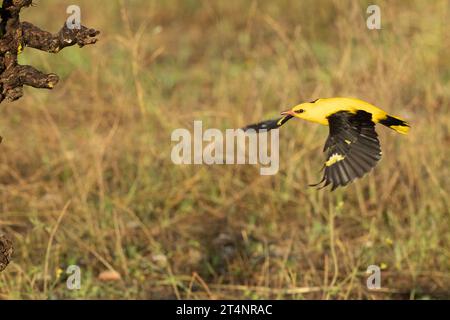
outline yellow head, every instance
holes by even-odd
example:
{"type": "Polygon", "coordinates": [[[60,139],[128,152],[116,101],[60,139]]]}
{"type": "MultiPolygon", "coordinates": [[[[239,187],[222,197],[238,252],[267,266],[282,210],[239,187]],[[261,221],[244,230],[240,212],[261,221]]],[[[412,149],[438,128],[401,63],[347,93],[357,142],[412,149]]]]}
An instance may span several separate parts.
{"type": "Polygon", "coordinates": [[[285,115],[290,115],[290,116],[310,121],[318,122],[317,116],[317,112],[313,112],[318,110],[314,110],[317,106],[316,102],[317,102],[321,99],[318,99],[308,103],[304,103],[297,105],[291,109],[283,112],[280,114],[285,115]]]}

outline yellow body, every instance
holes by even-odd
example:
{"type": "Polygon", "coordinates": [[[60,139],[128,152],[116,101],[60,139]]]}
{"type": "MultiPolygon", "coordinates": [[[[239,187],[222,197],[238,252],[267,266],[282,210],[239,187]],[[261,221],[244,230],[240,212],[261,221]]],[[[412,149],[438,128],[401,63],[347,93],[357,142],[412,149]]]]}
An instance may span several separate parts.
{"type": "MultiPolygon", "coordinates": [[[[358,110],[362,110],[372,114],[372,122],[377,123],[385,119],[388,115],[388,113],[381,109],[369,103],[359,99],[353,98],[344,98],[338,97],[336,98],[327,98],[319,99],[314,102],[300,104],[292,108],[293,113],[292,115],[299,118],[324,125],[328,125],[328,117],[333,114],[340,111],[348,111],[354,113],[358,110]],[[303,112],[298,113],[299,110],[303,112]]],[[[409,128],[409,127],[392,126],[391,128],[400,133],[406,134],[409,128]]],[[[396,117],[394,118],[401,119],[396,117]]]]}

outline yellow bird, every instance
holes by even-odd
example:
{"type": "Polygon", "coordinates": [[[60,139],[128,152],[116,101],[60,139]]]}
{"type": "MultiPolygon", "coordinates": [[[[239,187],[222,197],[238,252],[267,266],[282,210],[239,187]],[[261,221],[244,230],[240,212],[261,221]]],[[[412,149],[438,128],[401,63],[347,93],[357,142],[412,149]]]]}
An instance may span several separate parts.
{"type": "Polygon", "coordinates": [[[380,123],[402,134],[407,134],[410,127],[407,122],[397,117],[390,115],[383,110],[369,103],[359,99],[338,97],[320,99],[307,103],[300,104],[287,111],[280,113],[284,116],[278,119],[266,121],[245,127],[244,131],[255,130],[270,130],[278,128],[294,117],[329,126],[329,135],[324,148],[327,153],[327,158],[324,165],[324,175],[322,180],[313,186],[317,186],[323,183],[322,188],[332,184],[332,191],[338,187],[347,185],[357,178],[360,178],[373,169],[381,158],[382,154],[377,134],[375,130],[375,124],[380,123]]]}

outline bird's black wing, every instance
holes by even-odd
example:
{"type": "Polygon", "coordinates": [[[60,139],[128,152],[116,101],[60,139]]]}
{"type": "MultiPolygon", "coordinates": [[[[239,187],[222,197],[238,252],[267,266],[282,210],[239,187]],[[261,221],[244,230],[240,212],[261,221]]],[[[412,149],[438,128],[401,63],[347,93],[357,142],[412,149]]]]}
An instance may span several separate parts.
{"type": "Polygon", "coordinates": [[[241,129],[245,131],[252,130],[258,131],[263,130],[270,131],[270,130],[278,128],[285,124],[285,123],[289,120],[294,117],[290,115],[287,115],[281,118],[264,121],[259,123],[250,125],[243,128],[241,129]]]}
{"type": "Polygon", "coordinates": [[[323,178],[316,186],[324,183],[323,187],[332,184],[332,191],[340,186],[345,186],[357,178],[361,177],[370,171],[374,167],[381,158],[382,154],[377,134],[375,130],[375,124],[372,120],[372,115],[364,111],[360,110],[355,113],[345,111],[341,111],[333,114],[328,117],[330,132],[324,148],[327,153],[327,160],[324,166],[324,174],[323,178]]]}

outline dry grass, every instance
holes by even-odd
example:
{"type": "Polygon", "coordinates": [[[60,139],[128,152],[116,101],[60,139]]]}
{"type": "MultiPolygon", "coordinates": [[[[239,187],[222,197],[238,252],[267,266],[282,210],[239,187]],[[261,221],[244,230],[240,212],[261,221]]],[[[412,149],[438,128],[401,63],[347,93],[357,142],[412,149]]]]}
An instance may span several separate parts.
{"type": "MultiPolygon", "coordinates": [[[[0,228],[14,239],[16,250],[12,264],[0,276],[0,298],[36,299],[41,298],[254,298],[333,299],[450,298],[450,232],[449,228],[450,70],[450,11],[448,1],[381,2],[383,31],[368,31],[365,26],[367,2],[345,1],[81,1],[84,23],[103,31],[100,44],[81,50],[73,48],[54,56],[26,49],[21,61],[62,75],[61,84],[52,92],[27,89],[25,98],[16,103],[2,105],[0,124],[3,140],[0,156],[0,228]],[[261,177],[256,166],[174,166],[170,159],[172,129],[192,126],[194,120],[203,120],[206,127],[232,128],[276,115],[278,111],[300,101],[329,96],[355,96],[374,103],[412,122],[412,131],[406,138],[384,128],[378,128],[385,157],[371,175],[347,188],[333,193],[306,187],[320,178],[321,151],[328,129],[303,122],[290,123],[281,131],[280,172],[272,177],[261,177]],[[370,264],[383,265],[382,290],[377,293],[367,291],[365,271],[370,264]],[[67,291],[63,270],[72,263],[82,267],[82,290],[67,291]],[[119,272],[123,280],[103,283],[97,276],[106,270],[119,272]]],[[[74,1],[38,1],[38,8],[28,9],[23,18],[56,32],[65,18],[65,8],[74,1]]]]}

